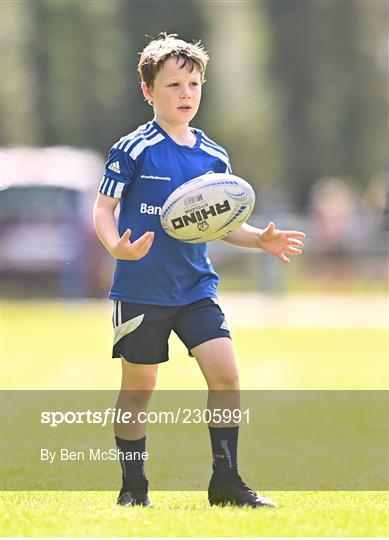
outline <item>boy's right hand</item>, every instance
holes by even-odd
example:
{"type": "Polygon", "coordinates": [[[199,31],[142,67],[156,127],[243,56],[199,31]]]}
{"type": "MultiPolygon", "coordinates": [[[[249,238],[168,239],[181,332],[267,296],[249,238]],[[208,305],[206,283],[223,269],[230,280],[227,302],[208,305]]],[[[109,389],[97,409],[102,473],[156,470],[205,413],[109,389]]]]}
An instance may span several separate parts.
{"type": "Polygon", "coordinates": [[[154,232],[149,231],[144,234],[135,241],[131,243],[129,239],[131,235],[131,230],[127,229],[121,237],[117,244],[110,250],[112,256],[117,259],[126,260],[138,260],[144,257],[150,249],[154,239],[154,232]]]}

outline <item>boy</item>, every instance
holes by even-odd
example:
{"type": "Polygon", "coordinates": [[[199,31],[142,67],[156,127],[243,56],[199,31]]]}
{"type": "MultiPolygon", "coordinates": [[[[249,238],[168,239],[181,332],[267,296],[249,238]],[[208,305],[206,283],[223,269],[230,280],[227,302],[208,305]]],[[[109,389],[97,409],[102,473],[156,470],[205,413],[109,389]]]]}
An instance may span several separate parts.
{"type": "MultiPolygon", "coordinates": [[[[159,38],[150,42],[140,55],[139,68],[143,96],[154,109],[154,119],[122,138],[111,148],[94,209],[94,221],[98,236],[108,251],[118,261],[109,297],[114,300],[113,322],[115,331],[113,357],[120,357],[122,364],[122,383],[116,406],[136,414],[146,409],[156,383],[158,364],[168,360],[168,338],[173,329],[199,364],[209,389],[208,408],[239,408],[239,378],[229,332],[216,296],[218,278],[207,255],[206,244],[191,244],[175,240],[165,234],[161,228],[158,212],[169,195],[181,184],[205,173],[231,173],[227,152],[200,131],[189,126],[200,105],[201,91],[208,57],[201,45],[188,43],[172,35],[161,34],[159,38]],[[113,213],[120,199],[120,210],[118,226],[113,213]]],[[[208,491],[210,504],[248,505],[252,507],[276,506],[270,499],[260,496],[242,481],[237,471],[237,451],[238,427],[234,424],[218,424],[210,422],[209,427],[213,458],[213,472],[208,491]]],[[[260,248],[288,263],[287,254],[301,254],[303,232],[277,231],[271,222],[264,231],[244,225],[223,240],[238,246],[260,248]]],[[[142,460],[130,461],[122,460],[122,486],[117,503],[124,506],[151,506],[142,460]]],[[[137,452],[140,456],[146,449],[145,423],[115,424],[116,445],[122,453],[137,452]]]]}

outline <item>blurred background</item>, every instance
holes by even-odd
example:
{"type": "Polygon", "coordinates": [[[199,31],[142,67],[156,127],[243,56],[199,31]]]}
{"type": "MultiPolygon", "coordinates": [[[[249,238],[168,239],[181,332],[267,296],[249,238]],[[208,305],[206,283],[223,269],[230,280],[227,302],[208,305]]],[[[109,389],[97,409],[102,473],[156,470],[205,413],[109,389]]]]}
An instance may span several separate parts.
{"type": "MultiPolygon", "coordinates": [[[[303,230],[307,233],[305,254],[286,265],[266,254],[235,248],[221,241],[209,243],[209,251],[221,279],[220,294],[239,360],[241,388],[247,390],[377,390],[389,388],[387,321],[387,252],[389,223],[388,92],[388,0],[1,0],[1,207],[0,252],[1,294],[0,386],[8,390],[104,390],[120,388],[120,362],[110,361],[112,340],[111,303],[106,299],[115,264],[96,238],[92,222],[92,206],[103,174],[106,155],[113,142],[151,119],[152,110],[142,99],[137,72],[138,52],[160,32],[177,33],[186,40],[201,40],[211,55],[200,113],[192,122],[229,151],[234,173],[253,183],[258,201],[249,223],[263,227],[272,219],[278,227],[303,230]]],[[[235,518],[211,524],[200,503],[186,497],[177,522],[178,499],[169,499],[147,522],[148,534],[190,536],[261,534],[274,537],[319,535],[382,537],[384,500],[378,492],[365,498],[343,492],[310,495],[305,515],[305,495],[280,493],[273,498],[293,510],[297,502],[299,511],[257,526],[235,518]]],[[[92,502],[100,512],[85,513],[93,494],[57,493],[9,493],[4,501],[7,536],[140,536],[139,522],[119,519],[107,507],[113,499],[96,496],[92,502]]],[[[158,389],[200,390],[206,387],[202,374],[176,336],[171,336],[169,361],[159,370],[158,389]]],[[[290,425],[290,411],[297,411],[295,394],[274,392],[274,404],[286,410],[276,428],[281,434],[304,424],[300,413],[290,425]]],[[[331,392],[318,415],[318,429],[334,428],[342,444],[331,392]]],[[[384,416],[378,408],[370,432],[365,429],[366,410],[354,408],[364,434],[371,439],[384,416]]],[[[255,443],[267,449],[270,439],[267,430],[275,414],[263,410],[263,426],[255,443]]],[[[261,480],[263,463],[247,471],[248,482],[261,480]]],[[[252,455],[252,442],[241,428],[240,445],[252,455]]],[[[312,457],[319,446],[313,434],[305,451],[312,457]]],[[[11,429],[26,425],[22,409],[11,429]]],[[[32,409],[43,396],[38,391],[30,397],[32,409]]],[[[329,451],[329,464],[338,457],[329,451]]],[[[3,398],[8,412],[10,400],[3,398]]]]}
{"type": "Polygon", "coordinates": [[[279,227],[304,230],[307,234],[305,255],[287,266],[264,254],[236,249],[221,241],[209,245],[210,254],[222,279],[221,291],[254,291],[275,295],[293,292],[384,293],[387,283],[387,240],[389,227],[387,98],[388,94],[388,3],[384,0],[343,0],[181,1],[83,0],[2,0],[2,48],[2,116],[1,265],[3,297],[56,297],[60,298],[107,297],[114,264],[99,243],[92,228],[91,209],[103,171],[105,158],[112,143],[151,118],[151,110],[140,94],[137,70],[138,53],[158,32],[178,33],[184,40],[201,40],[211,55],[202,106],[194,123],[229,151],[234,173],[253,183],[257,196],[257,207],[249,223],[264,227],[271,218],[279,227]]]}

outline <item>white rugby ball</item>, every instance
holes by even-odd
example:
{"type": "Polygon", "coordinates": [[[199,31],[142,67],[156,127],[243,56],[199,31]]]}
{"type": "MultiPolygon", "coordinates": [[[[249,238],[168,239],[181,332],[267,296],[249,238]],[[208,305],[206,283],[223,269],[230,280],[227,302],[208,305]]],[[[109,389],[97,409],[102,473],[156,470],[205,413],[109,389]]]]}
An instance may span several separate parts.
{"type": "Polygon", "coordinates": [[[232,174],[214,173],[209,173],[188,181],[176,189],[165,202],[161,211],[161,226],[167,234],[176,239],[192,243],[206,242],[222,238],[226,236],[241,226],[249,217],[253,209],[255,201],[254,191],[248,182],[232,174]]]}

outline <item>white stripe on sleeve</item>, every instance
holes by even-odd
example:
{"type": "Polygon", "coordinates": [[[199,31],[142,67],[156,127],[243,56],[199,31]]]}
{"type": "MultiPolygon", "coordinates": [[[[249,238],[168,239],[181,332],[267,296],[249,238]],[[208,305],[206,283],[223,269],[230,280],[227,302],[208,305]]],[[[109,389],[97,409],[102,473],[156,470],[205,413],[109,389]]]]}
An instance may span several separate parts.
{"type": "Polygon", "coordinates": [[[104,191],[105,185],[107,181],[107,177],[104,176],[100,184],[98,192],[99,191],[100,193],[104,193],[104,191]]]}
{"type": "Polygon", "coordinates": [[[108,181],[105,187],[104,188],[104,194],[108,196],[111,189],[112,185],[114,182],[114,180],[108,178],[108,181]]]}
{"type": "Polygon", "coordinates": [[[229,161],[227,157],[226,156],[215,149],[204,145],[205,144],[200,144],[200,148],[207,153],[218,158],[226,164],[227,168],[229,167],[229,161]]]}
{"type": "Polygon", "coordinates": [[[112,197],[116,198],[120,198],[122,194],[123,189],[125,185],[123,182],[117,182],[115,187],[113,191],[112,197]]]}
{"type": "Polygon", "coordinates": [[[125,184],[124,182],[117,181],[107,176],[103,178],[98,191],[103,194],[110,197],[116,198],[120,198],[122,194],[125,184]]]}
{"type": "Polygon", "coordinates": [[[226,151],[220,146],[210,139],[203,133],[202,135],[203,141],[204,144],[213,148],[214,148],[227,157],[228,157],[228,155],[226,151]]]}
{"type": "Polygon", "coordinates": [[[126,147],[128,142],[131,143],[137,138],[140,136],[143,137],[149,135],[155,128],[151,125],[146,128],[143,126],[139,127],[138,129],[123,137],[120,140],[120,141],[113,146],[115,147],[122,150],[126,147]]]}
{"type": "Polygon", "coordinates": [[[134,160],[137,158],[146,147],[155,145],[156,144],[164,139],[164,136],[161,134],[156,135],[156,136],[149,140],[141,140],[133,149],[130,153],[131,158],[134,160]]]}
{"type": "Polygon", "coordinates": [[[149,137],[157,133],[157,131],[158,130],[154,129],[149,132],[150,133],[146,132],[141,134],[136,137],[131,139],[123,148],[123,152],[127,152],[132,145],[138,141],[146,138],[146,136],[149,137]]]}

